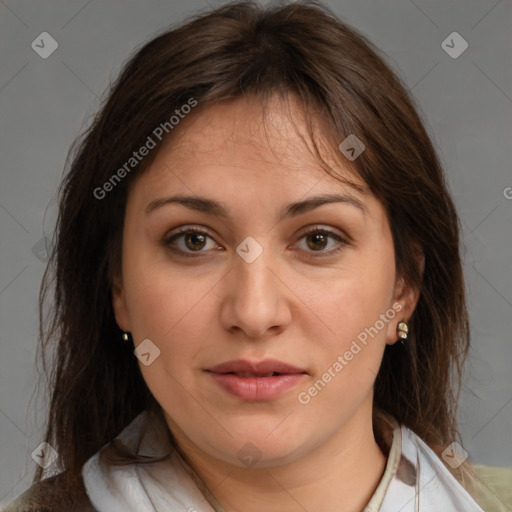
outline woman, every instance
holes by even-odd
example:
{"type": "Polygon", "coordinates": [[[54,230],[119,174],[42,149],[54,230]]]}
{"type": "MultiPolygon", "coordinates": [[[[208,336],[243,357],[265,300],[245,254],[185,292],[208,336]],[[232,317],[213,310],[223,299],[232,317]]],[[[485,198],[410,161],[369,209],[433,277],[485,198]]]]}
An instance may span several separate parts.
{"type": "Polygon", "coordinates": [[[370,43],[318,4],[293,4],[263,9],[252,3],[235,3],[207,13],[150,41],[126,64],[107,100],[79,147],[62,188],[55,249],[41,293],[42,306],[55,272],[55,300],[49,325],[42,328],[43,347],[58,346],[46,441],[60,454],[48,479],[39,469],[33,484],[8,510],[153,511],[290,511],[294,510],[359,511],[457,511],[508,510],[464,458],[455,418],[458,383],[470,340],[459,246],[458,220],[435,151],[404,87],[370,43]]]}

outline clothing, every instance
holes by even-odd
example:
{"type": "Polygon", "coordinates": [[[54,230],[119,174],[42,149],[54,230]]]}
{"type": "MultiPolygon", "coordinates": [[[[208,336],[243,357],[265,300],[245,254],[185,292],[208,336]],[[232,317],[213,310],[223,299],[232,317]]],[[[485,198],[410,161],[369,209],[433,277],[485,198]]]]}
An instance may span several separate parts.
{"type": "MultiPolygon", "coordinates": [[[[200,490],[200,486],[207,487],[201,482],[195,482],[191,474],[192,470],[172,447],[164,427],[155,423],[148,422],[148,417],[144,414],[136,418],[128,428],[120,434],[120,440],[133,452],[146,457],[159,456],[170,453],[170,460],[155,463],[118,467],[109,466],[103,475],[97,454],[86,463],[83,470],[84,483],[92,503],[100,512],[151,512],[168,510],[205,512],[224,511],[220,504],[211,505],[200,490]],[[145,432],[141,439],[140,432],[145,432]]],[[[392,432],[385,472],[365,512],[462,512],[480,512],[484,510],[457,481],[431,449],[415,434],[406,427],[401,427],[391,418],[381,414],[379,421],[380,427],[392,432]]]]}
{"type": "MultiPolygon", "coordinates": [[[[223,509],[208,492],[205,485],[171,445],[166,425],[145,412],[135,418],[116,438],[116,442],[122,442],[131,453],[147,460],[168,455],[167,459],[157,462],[117,466],[100,463],[100,454],[112,449],[112,443],[108,444],[85,464],[82,472],[84,487],[89,497],[71,505],[72,496],[59,497],[57,491],[52,495],[52,488],[57,489],[58,476],[41,482],[36,492],[31,488],[8,507],[5,512],[158,512],[163,511],[182,512],[211,512],[223,509]]],[[[404,426],[400,427],[392,417],[382,414],[376,420],[379,441],[388,458],[384,474],[364,512],[512,512],[512,471],[501,473],[502,491],[508,490],[508,498],[504,494],[500,500],[492,490],[492,482],[483,480],[467,471],[459,471],[460,484],[430,448],[415,434],[404,426]],[[473,497],[466,490],[471,490],[473,497]]]]}

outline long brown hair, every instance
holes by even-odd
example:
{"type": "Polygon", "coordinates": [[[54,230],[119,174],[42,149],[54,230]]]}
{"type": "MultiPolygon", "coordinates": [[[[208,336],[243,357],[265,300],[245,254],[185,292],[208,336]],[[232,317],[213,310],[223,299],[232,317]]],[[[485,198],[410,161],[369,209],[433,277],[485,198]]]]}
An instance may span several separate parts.
{"type": "MultiPolygon", "coordinates": [[[[58,218],[53,252],[43,280],[40,298],[40,333],[44,367],[48,370],[48,351],[53,350],[51,378],[52,388],[46,440],[59,451],[61,468],[66,469],[71,481],[79,478],[83,463],[113,438],[141,411],[159,407],[147,388],[129,344],[123,344],[111,304],[111,282],[120,267],[124,211],[130,183],[149,166],[160,145],[125,173],[103,194],[104,186],[147,140],[149,135],[192,98],[198,103],[197,111],[214,103],[251,94],[265,102],[274,95],[294,94],[301,102],[307,117],[317,116],[322,122],[322,137],[335,147],[350,134],[355,134],[367,148],[351,165],[386,209],[394,238],[397,272],[422,292],[411,320],[408,343],[387,346],[375,385],[375,405],[396,417],[431,445],[448,443],[458,436],[455,414],[462,364],[469,347],[469,329],[459,245],[459,221],[436,153],[406,87],[385,62],[385,58],[367,39],[338,19],[329,9],[315,2],[300,2],[263,8],[252,2],[235,2],[193,18],[177,28],[163,32],[141,47],[124,67],[87,132],[74,144],[72,164],[61,186],[58,218]],[[418,265],[417,247],[424,251],[423,276],[418,265]],[[51,289],[52,299],[48,316],[45,305],[51,289]]],[[[40,468],[33,481],[41,480],[43,472],[40,468]]],[[[349,163],[339,151],[339,159],[349,163]]]]}

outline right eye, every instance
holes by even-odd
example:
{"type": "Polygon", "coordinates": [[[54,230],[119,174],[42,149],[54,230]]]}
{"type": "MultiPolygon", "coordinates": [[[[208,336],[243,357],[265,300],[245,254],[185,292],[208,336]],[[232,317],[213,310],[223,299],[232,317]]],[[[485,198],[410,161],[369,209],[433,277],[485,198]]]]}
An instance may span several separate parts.
{"type": "Polygon", "coordinates": [[[217,247],[219,250],[219,246],[215,244],[212,237],[209,236],[208,232],[197,228],[185,227],[182,228],[176,233],[166,236],[163,242],[164,246],[168,248],[175,253],[187,257],[192,257],[199,256],[201,253],[208,252],[202,249],[208,248],[208,238],[211,242],[210,249],[217,247]]]}

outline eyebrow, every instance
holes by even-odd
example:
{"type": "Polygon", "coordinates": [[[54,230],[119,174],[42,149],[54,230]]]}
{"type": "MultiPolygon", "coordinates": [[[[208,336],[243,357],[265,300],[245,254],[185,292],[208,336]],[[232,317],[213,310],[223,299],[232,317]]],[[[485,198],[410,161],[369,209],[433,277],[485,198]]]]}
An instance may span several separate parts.
{"type": "MultiPolygon", "coordinates": [[[[229,219],[230,216],[226,207],[221,203],[217,201],[206,197],[183,195],[175,195],[169,197],[159,198],[150,202],[145,209],[145,213],[149,214],[162,207],[171,204],[179,204],[191,210],[212,215],[220,218],[229,219]]],[[[348,195],[332,194],[314,196],[305,200],[291,203],[282,209],[278,217],[279,221],[300,215],[327,204],[338,203],[348,204],[360,210],[365,216],[369,213],[364,203],[354,197],[348,195]]]]}

